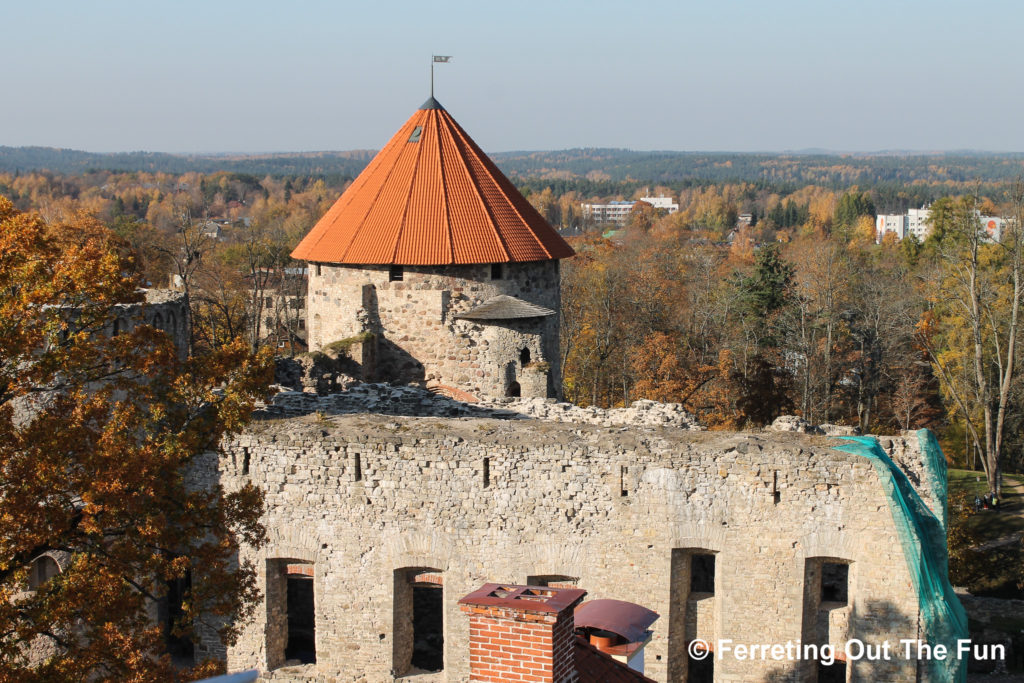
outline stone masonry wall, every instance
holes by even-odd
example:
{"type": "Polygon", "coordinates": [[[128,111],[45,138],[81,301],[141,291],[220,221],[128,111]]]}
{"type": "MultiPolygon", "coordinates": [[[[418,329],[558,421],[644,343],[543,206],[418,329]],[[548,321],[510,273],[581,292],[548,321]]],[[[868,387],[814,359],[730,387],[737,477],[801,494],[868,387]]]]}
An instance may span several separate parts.
{"type": "Polygon", "coordinates": [[[494,296],[504,293],[556,311],[560,309],[559,261],[536,262],[502,264],[502,279],[490,280],[491,264],[438,267],[430,266],[404,266],[402,281],[389,281],[390,266],[312,265],[309,281],[308,314],[310,325],[310,350],[316,350],[332,342],[369,330],[378,336],[377,378],[385,380],[434,383],[452,386],[479,396],[505,396],[512,380],[544,397],[555,395],[555,387],[560,387],[558,316],[498,321],[474,321],[455,318],[494,296]],[[538,383],[532,376],[524,383],[520,352],[528,348],[531,363],[547,363],[548,379],[538,383]]]}
{"type": "MultiPolygon", "coordinates": [[[[849,563],[850,607],[842,614],[847,634],[873,643],[917,637],[917,603],[886,497],[869,461],[831,449],[834,441],[816,435],[708,433],[658,427],[608,427],[534,420],[315,414],[297,418],[264,420],[230,442],[204,475],[231,489],[249,481],[265,490],[269,544],[258,552],[245,550],[265,587],[267,567],[280,558],[313,563],[317,664],[279,670],[274,680],[391,681],[404,672],[394,626],[407,620],[404,601],[395,599],[395,579],[411,568],[429,569],[444,586],[444,672],[435,680],[466,681],[469,669],[468,621],[455,602],[486,582],[525,583],[527,576],[554,575],[574,577],[590,598],[614,598],[639,603],[660,613],[646,656],[646,673],[657,681],[681,680],[687,640],[694,635],[749,644],[798,641],[805,630],[805,575],[821,557],[849,563]],[[672,587],[692,550],[715,554],[715,594],[694,596],[672,587]]],[[[229,668],[268,668],[267,615],[280,607],[264,604],[227,655],[229,668]]],[[[796,664],[767,661],[742,662],[728,657],[715,663],[715,680],[795,680],[796,664]]],[[[850,664],[857,680],[915,680],[915,663],[900,660],[850,664]]]]}

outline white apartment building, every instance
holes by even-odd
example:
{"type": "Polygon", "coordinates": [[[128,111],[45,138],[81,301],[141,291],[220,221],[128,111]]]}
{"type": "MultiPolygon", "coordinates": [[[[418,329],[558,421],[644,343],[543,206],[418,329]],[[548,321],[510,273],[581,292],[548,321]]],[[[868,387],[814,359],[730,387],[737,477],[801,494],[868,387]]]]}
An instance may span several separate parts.
{"type": "Polygon", "coordinates": [[[675,203],[671,197],[660,197],[642,197],[640,201],[650,204],[656,208],[666,210],[670,214],[677,212],[680,209],[678,203],[675,203]]]}
{"type": "Polygon", "coordinates": [[[887,233],[894,233],[897,240],[901,240],[905,237],[906,231],[906,215],[887,215],[879,214],[876,219],[876,242],[881,243],[887,233]]]}
{"type": "Polygon", "coordinates": [[[918,240],[923,242],[929,233],[931,226],[927,223],[931,213],[930,208],[923,207],[919,209],[908,209],[906,216],[906,234],[913,234],[918,240]]]}
{"type": "MultiPolygon", "coordinates": [[[[876,242],[881,243],[887,233],[891,232],[895,234],[897,240],[901,240],[908,235],[912,235],[919,241],[923,242],[930,234],[931,226],[928,222],[931,211],[927,206],[919,209],[908,209],[907,214],[879,214],[876,218],[876,242]]],[[[1001,217],[980,215],[980,211],[974,211],[989,241],[997,242],[1001,240],[1006,221],[1001,217]]]]}
{"type": "MultiPolygon", "coordinates": [[[[606,204],[594,204],[582,203],[583,216],[591,218],[595,223],[613,223],[619,225],[623,225],[627,222],[636,202],[632,201],[613,201],[606,204]]],[[[679,205],[670,197],[642,197],[640,201],[650,204],[657,209],[665,210],[670,214],[679,211],[679,205]]]]}

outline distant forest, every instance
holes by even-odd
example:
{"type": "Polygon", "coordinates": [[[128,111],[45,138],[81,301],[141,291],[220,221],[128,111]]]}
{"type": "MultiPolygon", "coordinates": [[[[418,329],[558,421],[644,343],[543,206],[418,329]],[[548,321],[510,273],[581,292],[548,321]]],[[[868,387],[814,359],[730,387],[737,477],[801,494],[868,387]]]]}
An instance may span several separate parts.
{"type": "MultiPolygon", "coordinates": [[[[581,196],[629,194],[645,185],[661,185],[678,189],[712,183],[753,183],[781,189],[801,187],[810,184],[832,189],[900,187],[904,191],[915,184],[960,186],[970,184],[1000,185],[1024,173],[1024,154],[965,153],[919,154],[884,153],[872,154],[779,153],[641,152],[618,149],[574,149],[561,151],[505,152],[491,155],[500,168],[525,189],[537,192],[548,186],[557,194],[574,191],[581,196]]],[[[332,186],[357,176],[373,156],[374,151],[323,152],[250,155],[179,155],[145,152],[102,154],[42,147],[0,147],[0,172],[12,173],[46,171],[61,174],[77,174],[98,170],[179,174],[227,172],[258,175],[320,177],[332,186]]]]}

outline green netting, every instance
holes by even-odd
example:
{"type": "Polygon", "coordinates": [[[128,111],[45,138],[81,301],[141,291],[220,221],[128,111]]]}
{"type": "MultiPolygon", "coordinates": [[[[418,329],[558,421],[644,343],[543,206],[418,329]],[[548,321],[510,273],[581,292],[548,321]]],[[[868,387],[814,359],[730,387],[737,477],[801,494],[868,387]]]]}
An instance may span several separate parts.
{"type": "Polygon", "coordinates": [[[933,511],[943,526],[944,531],[948,532],[947,523],[948,482],[946,461],[938,441],[932,432],[926,429],[920,429],[917,433],[920,446],[924,456],[925,482],[931,492],[933,500],[936,501],[936,507],[933,511]]]}
{"type": "Polygon", "coordinates": [[[847,442],[835,449],[868,458],[872,463],[888,496],[890,508],[918,600],[923,630],[923,638],[930,644],[944,644],[950,654],[945,660],[931,659],[922,663],[928,680],[936,682],[966,682],[966,662],[957,659],[957,640],[968,638],[967,617],[948,580],[948,554],[946,532],[947,477],[945,459],[935,438],[928,430],[920,430],[917,434],[924,457],[924,482],[934,497],[938,509],[934,512],[927,507],[904,473],[883,450],[875,437],[841,437],[847,442]]]}

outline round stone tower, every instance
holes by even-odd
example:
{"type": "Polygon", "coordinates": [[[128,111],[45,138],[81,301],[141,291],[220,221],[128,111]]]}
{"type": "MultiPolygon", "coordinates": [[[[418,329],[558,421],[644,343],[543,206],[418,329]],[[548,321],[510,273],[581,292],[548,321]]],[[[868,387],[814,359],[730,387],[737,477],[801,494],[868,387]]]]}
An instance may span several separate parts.
{"type": "Polygon", "coordinates": [[[574,255],[572,249],[518,191],[438,102],[431,97],[401,128],[291,254],[310,263],[307,309],[310,351],[357,338],[374,346],[372,375],[376,380],[422,382],[458,396],[461,391],[480,397],[519,396],[555,397],[562,391],[559,357],[560,259],[574,255]]]}

